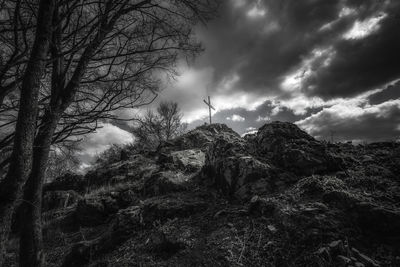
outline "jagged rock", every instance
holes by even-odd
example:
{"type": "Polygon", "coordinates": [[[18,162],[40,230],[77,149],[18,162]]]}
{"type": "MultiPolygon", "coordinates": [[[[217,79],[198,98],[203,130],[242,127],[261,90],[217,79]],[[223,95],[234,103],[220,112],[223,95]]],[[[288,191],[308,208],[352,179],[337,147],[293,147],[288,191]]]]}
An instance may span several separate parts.
{"type": "Polygon", "coordinates": [[[152,175],[152,173],[157,172],[159,168],[154,159],[149,158],[142,155],[135,155],[127,161],[119,162],[100,168],[94,170],[89,172],[85,175],[85,179],[87,183],[88,187],[98,187],[104,185],[110,185],[142,179],[143,177],[152,175]]]}
{"type": "Polygon", "coordinates": [[[101,167],[87,175],[88,190],[78,205],[43,213],[46,231],[57,229],[70,236],[60,250],[72,247],[64,262],[64,266],[83,266],[91,261],[89,266],[128,266],[137,264],[147,266],[262,266],[266,265],[287,266],[294,264],[300,266],[318,265],[325,266],[340,266],[339,261],[346,266],[374,266],[380,263],[368,256],[377,257],[383,264],[396,266],[397,245],[399,240],[399,205],[400,197],[397,173],[398,145],[391,144],[354,146],[350,144],[331,144],[319,142],[292,124],[274,122],[261,128],[257,134],[241,137],[224,125],[219,124],[202,126],[176,139],[162,144],[157,151],[130,154],[124,161],[101,167]],[[348,243],[362,246],[369,255],[354,252],[348,243]],[[227,198],[221,195],[221,191],[237,199],[227,198]],[[91,233],[82,237],[81,230],[91,233]],[[384,243],[385,249],[377,251],[384,243]]]}
{"type": "Polygon", "coordinates": [[[205,153],[203,152],[199,149],[189,149],[191,150],[176,151],[171,153],[172,162],[180,169],[184,171],[190,172],[194,172],[199,170],[204,166],[205,160],[205,153]]]}
{"type": "Polygon", "coordinates": [[[309,135],[305,132],[301,130],[294,124],[282,122],[272,122],[260,128],[256,136],[251,139],[253,143],[253,149],[257,154],[270,160],[275,164],[283,169],[288,170],[300,175],[308,175],[338,171],[343,168],[343,163],[341,159],[329,152],[326,146],[309,135]]]}
{"type": "Polygon", "coordinates": [[[227,133],[232,135],[239,136],[238,134],[224,124],[214,123],[216,124],[206,125],[200,126],[177,138],[167,142],[160,145],[160,151],[164,152],[165,151],[179,151],[191,149],[200,149],[205,150],[214,140],[217,135],[221,133],[227,133]]]}
{"type": "Polygon", "coordinates": [[[216,139],[210,146],[206,154],[206,160],[204,170],[204,176],[213,181],[215,185],[228,195],[235,195],[242,198],[249,197],[253,192],[249,192],[249,184],[252,183],[259,182],[265,191],[271,191],[274,187],[275,169],[267,163],[262,162],[250,155],[247,151],[247,144],[243,139],[238,136],[224,133],[219,135],[216,139]]]}
{"type": "Polygon", "coordinates": [[[144,195],[149,196],[161,195],[169,193],[181,191],[185,189],[187,184],[193,177],[193,175],[188,174],[178,171],[162,171],[157,173],[156,173],[147,179],[144,184],[144,195]]]}
{"type": "Polygon", "coordinates": [[[72,190],[67,190],[69,191],[48,191],[44,193],[43,200],[43,210],[46,211],[53,209],[61,208],[65,208],[75,204],[82,198],[79,194],[72,190]]]}
{"type": "Polygon", "coordinates": [[[82,192],[84,191],[87,184],[83,176],[76,174],[68,173],[64,175],[57,178],[53,181],[44,185],[43,190],[43,192],[50,191],[65,191],[72,190],[78,192],[82,192]]]}

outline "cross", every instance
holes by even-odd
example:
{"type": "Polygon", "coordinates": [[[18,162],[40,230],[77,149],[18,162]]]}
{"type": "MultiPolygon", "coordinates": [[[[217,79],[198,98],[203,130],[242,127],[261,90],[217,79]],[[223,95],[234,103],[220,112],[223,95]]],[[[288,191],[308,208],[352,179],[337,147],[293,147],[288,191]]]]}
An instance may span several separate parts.
{"type": "Polygon", "coordinates": [[[215,110],[215,108],[211,105],[210,96],[208,96],[208,103],[207,101],[203,99],[204,103],[209,107],[209,116],[210,124],[212,123],[211,118],[211,109],[215,110]]]}

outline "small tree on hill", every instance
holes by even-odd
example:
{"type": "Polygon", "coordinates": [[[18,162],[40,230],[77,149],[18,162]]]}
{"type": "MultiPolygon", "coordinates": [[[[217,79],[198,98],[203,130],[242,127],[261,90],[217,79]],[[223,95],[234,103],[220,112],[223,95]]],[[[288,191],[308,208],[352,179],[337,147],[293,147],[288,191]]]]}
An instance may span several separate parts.
{"type": "Polygon", "coordinates": [[[161,102],[155,111],[149,110],[147,112],[143,117],[136,118],[136,125],[132,128],[132,132],[136,139],[137,146],[150,149],[153,149],[157,147],[163,142],[170,140],[182,134],[187,129],[187,124],[182,122],[182,114],[178,105],[176,102],[161,102]]]}

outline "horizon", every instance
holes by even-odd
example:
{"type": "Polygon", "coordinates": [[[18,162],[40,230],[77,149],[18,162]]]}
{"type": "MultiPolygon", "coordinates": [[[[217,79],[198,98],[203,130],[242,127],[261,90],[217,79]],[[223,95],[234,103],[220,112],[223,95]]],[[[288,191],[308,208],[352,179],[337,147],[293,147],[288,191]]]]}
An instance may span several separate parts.
{"type": "MultiPolygon", "coordinates": [[[[183,112],[183,120],[189,123],[189,130],[208,121],[208,107],[202,102],[209,95],[216,110],[212,114],[213,121],[226,124],[241,135],[274,120],[293,122],[319,140],[329,140],[333,130],[338,141],[371,142],[397,139],[400,135],[400,54],[400,37],[396,35],[396,27],[400,21],[397,17],[400,7],[400,3],[393,1],[324,1],[305,1],[282,4],[266,1],[227,0],[222,3],[219,11],[220,15],[206,26],[198,25],[195,30],[195,35],[205,49],[192,63],[182,62],[178,65],[180,75],[171,80],[164,79],[163,89],[153,103],[140,109],[127,109],[118,113],[119,118],[130,118],[148,109],[152,109],[162,101],[176,101],[183,112]]],[[[100,152],[110,145],[131,142],[132,138],[127,135],[131,126],[129,122],[107,121],[105,129],[98,129],[97,133],[89,135],[82,147],[100,152]]]]}

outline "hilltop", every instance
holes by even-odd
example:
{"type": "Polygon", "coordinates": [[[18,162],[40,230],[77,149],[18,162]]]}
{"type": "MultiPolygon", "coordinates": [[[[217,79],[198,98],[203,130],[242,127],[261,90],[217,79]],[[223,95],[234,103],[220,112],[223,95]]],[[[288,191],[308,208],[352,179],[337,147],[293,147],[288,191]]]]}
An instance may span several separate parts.
{"type": "MultiPolygon", "coordinates": [[[[93,170],[83,176],[69,173],[44,186],[43,216],[46,257],[49,266],[359,266],[400,266],[400,144],[392,142],[354,145],[347,143],[330,143],[318,141],[292,123],[272,122],[261,127],[257,133],[242,137],[225,125],[217,124],[201,126],[171,141],[164,143],[155,151],[124,151],[120,161],[93,170]]],[[[17,261],[17,251],[9,251],[9,263],[17,261]]],[[[14,223],[14,232],[18,232],[18,224],[14,223]]]]}

